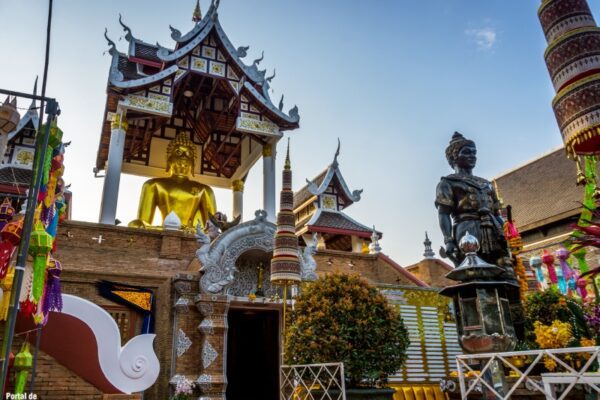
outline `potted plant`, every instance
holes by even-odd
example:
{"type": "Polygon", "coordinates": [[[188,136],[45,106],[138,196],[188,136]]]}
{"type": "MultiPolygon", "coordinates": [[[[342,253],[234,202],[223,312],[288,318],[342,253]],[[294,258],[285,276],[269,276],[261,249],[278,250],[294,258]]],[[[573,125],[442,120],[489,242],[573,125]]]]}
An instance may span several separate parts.
{"type": "Polygon", "coordinates": [[[394,390],[384,388],[387,376],[399,370],[406,358],[406,350],[409,344],[408,334],[398,311],[388,304],[387,299],[379,291],[357,275],[337,274],[330,274],[303,288],[302,292],[296,299],[294,310],[290,313],[286,335],[285,357],[288,364],[307,364],[343,362],[346,381],[346,398],[351,399],[392,399],[394,390]]]}

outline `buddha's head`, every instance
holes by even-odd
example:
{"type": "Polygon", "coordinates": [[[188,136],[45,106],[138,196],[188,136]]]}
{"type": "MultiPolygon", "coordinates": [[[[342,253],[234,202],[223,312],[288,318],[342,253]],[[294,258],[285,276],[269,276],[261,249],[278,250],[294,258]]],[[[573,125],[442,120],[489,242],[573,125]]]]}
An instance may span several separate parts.
{"type": "Polygon", "coordinates": [[[167,170],[171,176],[186,176],[193,175],[193,171],[196,163],[196,147],[191,141],[185,133],[180,133],[173,139],[172,139],[167,148],[167,170]]]}
{"type": "Polygon", "coordinates": [[[475,167],[476,161],[476,147],[473,141],[465,138],[462,134],[455,132],[446,150],[446,157],[448,162],[454,170],[458,167],[462,169],[471,170],[475,167]]]}

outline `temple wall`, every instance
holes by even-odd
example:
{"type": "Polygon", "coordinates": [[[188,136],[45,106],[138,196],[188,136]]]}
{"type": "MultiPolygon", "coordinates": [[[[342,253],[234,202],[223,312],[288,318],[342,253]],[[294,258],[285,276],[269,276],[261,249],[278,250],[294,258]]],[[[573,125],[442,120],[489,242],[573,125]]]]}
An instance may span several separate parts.
{"type": "Polygon", "coordinates": [[[358,273],[373,284],[389,284],[414,285],[414,283],[376,255],[357,253],[351,253],[333,250],[320,250],[313,256],[317,264],[317,273],[321,275],[332,272],[349,273],[358,273]]]}

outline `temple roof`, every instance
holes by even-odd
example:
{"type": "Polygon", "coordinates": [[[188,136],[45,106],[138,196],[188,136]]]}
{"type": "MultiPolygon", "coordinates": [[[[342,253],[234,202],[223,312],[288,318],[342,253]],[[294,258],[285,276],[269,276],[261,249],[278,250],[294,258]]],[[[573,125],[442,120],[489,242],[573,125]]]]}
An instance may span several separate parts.
{"type": "Polygon", "coordinates": [[[151,177],[165,176],[164,155],[165,142],[171,139],[180,131],[187,131],[200,152],[198,170],[194,171],[195,178],[213,186],[228,188],[235,179],[244,179],[252,165],[262,156],[262,146],[276,143],[286,130],[299,128],[299,114],[296,105],[284,113],[283,97],[277,106],[271,100],[269,92],[275,72],[267,76],[267,71],[259,68],[263,55],[248,65],[243,61],[249,47],[234,47],[221,26],[218,14],[219,0],[213,0],[208,13],[185,35],[172,27],[173,49],[147,42],[135,37],[131,29],[118,17],[128,43],[127,51],[121,52],[105,32],[112,58],[108,80],[106,108],[96,163],[96,171],[106,169],[111,133],[110,121],[114,114],[123,111],[129,125],[126,135],[122,172],[151,177]]]}
{"type": "MultiPolygon", "coordinates": [[[[310,232],[316,232],[340,234],[353,234],[360,237],[369,238],[372,236],[373,229],[362,224],[356,221],[344,213],[336,211],[329,211],[319,208],[305,225],[310,232]]],[[[377,232],[380,238],[382,237],[382,232],[377,232]]]]}
{"type": "Polygon", "coordinates": [[[576,186],[576,168],[575,163],[567,158],[564,149],[560,148],[498,177],[492,180],[505,207],[511,204],[513,217],[518,228],[522,232],[570,217],[580,215],[584,193],[583,187],[576,186]]]}
{"type": "MultiPolygon", "coordinates": [[[[301,205],[314,196],[309,190],[309,184],[305,184],[301,189],[294,193],[294,206],[293,204],[294,209],[301,205]]],[[[310,182],[312,182],[319,186],[321,185],[329,169],[325,169],[310,182]]]]}
{"type": "Polygon", "coordinates": [[[358,190],[350,191],[341,173],[337,159],[340,151],[340,143],[338,138],[338,146],[332,163],[327,168],[311,181],[307,180],[307,184],[294,194],[294,209],[302,205],[312,197],[323,195],[330,185],[334,185],[338,190],[338,194],[344,198],[344,203],[342,209],[347,207],[361,199],[362,190],[358,190]]]}

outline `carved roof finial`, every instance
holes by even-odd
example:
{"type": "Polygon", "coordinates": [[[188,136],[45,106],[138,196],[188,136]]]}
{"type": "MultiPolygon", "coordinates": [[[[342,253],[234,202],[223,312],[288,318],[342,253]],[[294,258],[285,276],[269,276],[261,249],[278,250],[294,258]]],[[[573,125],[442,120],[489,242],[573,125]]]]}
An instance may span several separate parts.
{"type": "Polygon", "coordinates": [[[257,59],[254,60],[253,63],[254,66],[258,66],[260,63],[264,58],[264,51],[261,52],[261,57],[257,59]]]}
{"type": "Polygon", "coordinates": [[[108,43],[110,47],[109,52],[109,54],[113,55],[114,54],[117,52],[115,43],[107,36],[107,28],[105,28],[104,36],[108,43]]]}
{"type": "Polygon", "coordinates": [[[338,164],[338,160],[337,160],[340,153],[340,148],[341,142],[340,144],[340,140],[338,137],[338,144],[334,157],[333,163],[332,163],[335,168],[338,164]]]}
{"type": "Polygon", "coordinates": [[[126,32],[125,38],[129,43],[133,38],[132,32],[131,30],[128,26],[123,23],[122,18],[122,16],[119,12],[119,23],[122,27],[125,32],[126,32]]]}
{"type": "Polygon", "coordinates": [[[269,77],[266,78],[266,81],[270,83],[272,80],[276,75],[276,69],[274,69],[273,74],[269,77]]]}
{"type": "Polygon", "coordinates": [[[196,23],[200,22],[202,20],[202,16],[200,7],[200,3],[199,0],[197,0],[196,3],[195,10],[194,8],[193,14],[192,21],[196,23]]]}
{"type": "Polygon", "coordinates": [[[290,138],[288,137],[287,149],[285,163],[284,168],[285,170],[289,170],[291,169],[291,165],[289,153],[290,147],[290,138]]]}
{"type": "Polygon", "coordinates": [[[425,241],[423,242],[425,247],[425,251],[423,254],[423,255],[425,258],[430,259],[435,257],[435,254],[432,249],[431,245],[432,243],[428,237],[428,235],[426,231],[425,234],[425,241]]]}

